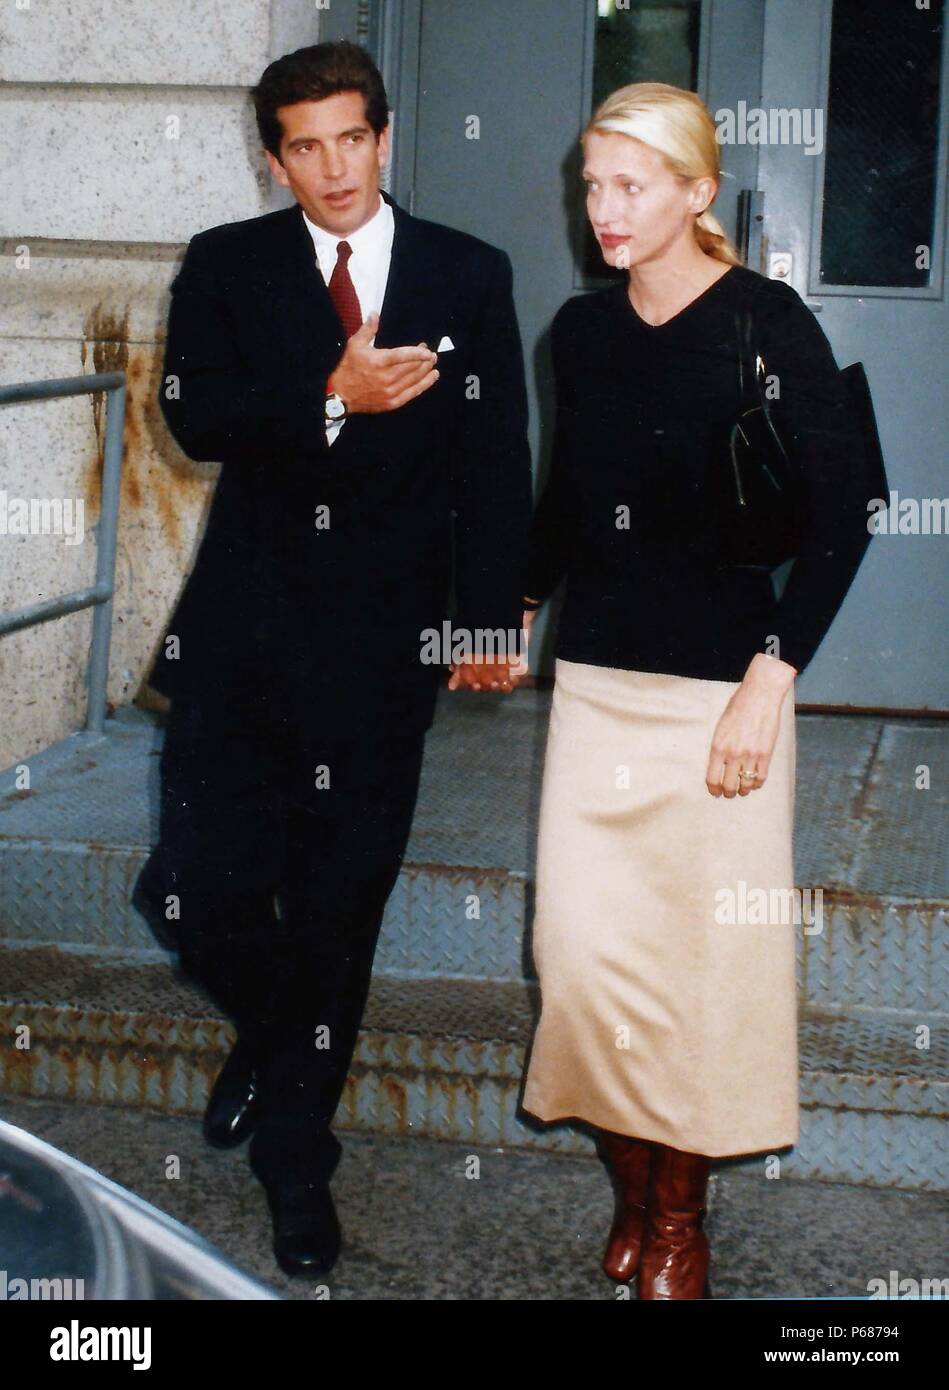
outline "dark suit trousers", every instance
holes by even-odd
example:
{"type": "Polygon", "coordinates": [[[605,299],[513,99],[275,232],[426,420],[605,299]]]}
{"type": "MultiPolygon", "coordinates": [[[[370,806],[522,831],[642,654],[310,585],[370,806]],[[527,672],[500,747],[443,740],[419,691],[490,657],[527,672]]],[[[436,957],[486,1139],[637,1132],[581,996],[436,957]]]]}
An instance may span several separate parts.
{"type": "Polygon", "coordinates": [[[212,697],[172,701],[161,760],[161,836],[136,886],[135,902],[154,925],[165,924],[165,904],[170,893],[180,902],[180,919],[166,922],[186,973],[202,985],[232,1019],[242,1039],[250,1045],[260,1071],[262,1112],[249,1152],[257,1176],[330,1177],[342,1150],[329,1128],[343,1090],[369,988],[371,967],[386,901],[399,874],[416,799],[426,732],[369,720],[359,734],[303,729],[290,721],[269,696],[230,693],[226,703],[212,697]]]}

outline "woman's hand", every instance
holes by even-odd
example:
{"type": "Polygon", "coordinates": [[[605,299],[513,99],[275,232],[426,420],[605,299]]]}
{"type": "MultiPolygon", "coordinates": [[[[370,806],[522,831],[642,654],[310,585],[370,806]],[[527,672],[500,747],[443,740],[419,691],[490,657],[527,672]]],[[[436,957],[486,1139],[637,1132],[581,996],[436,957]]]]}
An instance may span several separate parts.
{"type": "Polygon", "coordinates": [[[757,652],[749,666],[741,683],[730,699],[715,729],[706,776],[706,784],[711,795],[733,797],[736,793],[743,796],[764,785],[777,736],[783,699],[798,672],[792,665],[757,652]]]}

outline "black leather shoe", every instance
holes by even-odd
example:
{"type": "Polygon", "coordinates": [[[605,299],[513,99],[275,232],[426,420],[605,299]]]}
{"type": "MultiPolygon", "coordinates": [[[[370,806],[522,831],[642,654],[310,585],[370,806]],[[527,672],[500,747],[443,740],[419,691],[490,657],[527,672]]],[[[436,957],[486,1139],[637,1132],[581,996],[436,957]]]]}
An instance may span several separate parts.
{"type": "Polygon", "coordinates": [[[256,1127],[260,1105],[258,1078],[246,1045],[239,1039],[231,1052],[214,1085],[204,1118],[203,1130],[206,1141],[216,1147],[232,1148],[243,1142],[256,1127]]]}
{"type": "Polygon", "coordinates": [[[273,1220],[274,1232],[273,1250],[278,1263],[287,1274],[316,1276],[330,1272],[338,1258],[341,1240],[341,1231],[329,1187],[326,1182],[271,1180],[265,1186],[273,1220]]]}

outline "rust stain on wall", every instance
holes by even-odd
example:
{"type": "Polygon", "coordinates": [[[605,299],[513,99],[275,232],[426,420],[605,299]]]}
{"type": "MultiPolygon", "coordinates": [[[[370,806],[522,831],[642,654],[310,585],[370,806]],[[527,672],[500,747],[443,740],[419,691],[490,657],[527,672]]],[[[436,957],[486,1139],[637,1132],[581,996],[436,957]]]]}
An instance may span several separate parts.
{"type": "MultiPolygon", "coordinates": [[[[144,511],[155,515],[159,531],[173,550],[181,548],[181,519],[199,505],[205,496],[208,479],[203,471],[196,472],[176,447],[164,424],[158,400],[162,362],[162,346],[129,344],[129,309],[121,315],[110,312],[100,305],[90,312],[83,326],[82,367],[90,360],[96,373],[124,371],[127,382],[122,464],[121,509],[126,518],[144,511]]],[[[92,520],[100,511],[105,429],[105,394],[91,396],[96,444],[95,455],[85,470],[83,493],[92,520]]]]}
{"type": "MultiPolygon", "coordinates": [[[[88,314],[83,326],[83,340],[81,350],[82,366],[86,368],[91,350],[93,368],[96,373],[127,372],[129,352],[128,337],[129,312],[128,307],[120,318],[98,306],[88,314]]],[[[90,520],[97,518],[100,513],[105,421],[106,396],[101,393],[90,397],[96,441],[95,457],[86,468],[83,489],[83,493],[90,520]]],[[[125,483],[130,411],[128,401],[123,454],[123,503],[125,499],[125,483]]]]}
{"type": "Polygon", "coordinates": [[[138,416],[142,436],[149,446],[144,452],[152,459],[152,465],[147,480],[148,504],[156,513],[160,532],[173,549],[179,550],[182,542],[181,519],[193,517],[206,501],[210,475],[204,465],[196,465],[183,454],[170,434],[164,421],[159,402],[164,352],[159,345],[139,361],[143,371],[136,394],[138,416]]]}

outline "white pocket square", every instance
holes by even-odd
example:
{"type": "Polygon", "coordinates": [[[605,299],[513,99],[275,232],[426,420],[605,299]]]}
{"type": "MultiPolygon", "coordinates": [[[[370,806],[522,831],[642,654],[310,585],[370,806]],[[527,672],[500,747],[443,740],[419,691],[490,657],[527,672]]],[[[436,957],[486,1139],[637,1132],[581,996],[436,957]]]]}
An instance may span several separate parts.
{"type": "Polygon", "coordinates": [[[436,352],[441,352],[454,350],[454,345],[449,336],[443,336],[440,341],[436,349],[436,352]]]}

